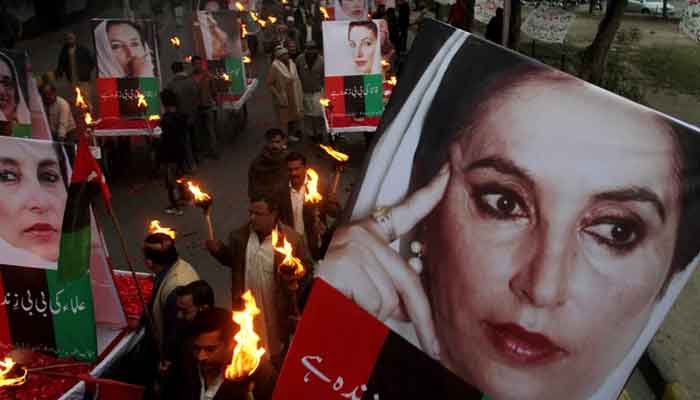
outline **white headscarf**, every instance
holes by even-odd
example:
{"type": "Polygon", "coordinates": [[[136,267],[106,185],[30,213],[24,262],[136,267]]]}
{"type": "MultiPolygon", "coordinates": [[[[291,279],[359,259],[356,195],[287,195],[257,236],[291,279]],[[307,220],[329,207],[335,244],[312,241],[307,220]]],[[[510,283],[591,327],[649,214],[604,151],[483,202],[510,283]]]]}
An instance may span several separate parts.
{"type": "MultiPolygon", "coordinates": [[[[26,125],[31,124],[31,117],[29,109],[25,100],[24,92],[20,83],[21,78],[11,57],[3,53],[3,56],[0,60],[6,63],[14,75],[15,81],[15,90],[18,98],[16,106],[14,120],[11,120],[0,111],[0,121],[7,121],[26,125]]],[[[26,78],[26,71],[21,71],[25,73],[24,77],[26,78]]]]}
{"type": "MultiPolygon", "coordinates": [[[[372,151],[371,157],[351,214],[351,221],[359,220],[367,217],[378,207],[392,206],[401,202],[408,194],[415,153],[422,131],[425,118],[445,73],[453,57],[466,41],[468,34],[457,29],[445,43],[425,71],[396,117],[382,134],[372,151]]],[[[674,276],[663,297],[654,305],[647,324],[627,354],[614,370],[610,372],[604,382],[588,400],[608,400],[616,398],[624,386],[639,359],[656,333],[675,300],[697,266],[700,257],[696,256],[688,267],[674,276]]],[[[387,320],[385,324],[420,349],[413,325],[409,322],[387,320]]],[[[400,247],[401,237],[391,245],[397,251],[400,247]]]]}
{"type": "Polygon", "coordinates": [[[0,264],[7,265],[36,268],[53,270],[57,270],[57,261],[53,261],[47,260],[27,250],[13,246],[2,238],[0,238],[0,264]]]}
{"type": "MultiPolygon", "coordinates": [[[[103,78],[128,78],[127,73],[113,54],[107,32],[107,25],[111,20],[104,20],[97,25],[94,31],[94,35],[96,48],[98,68],[98,77],[103,78]]],[[[155,77],[152,53],[148,44],[143,38],[141,38],[146,54],[146,73],[137,77],[155,77]]],[[[116,19],[112,21],[118,22],[116,19]]]]}

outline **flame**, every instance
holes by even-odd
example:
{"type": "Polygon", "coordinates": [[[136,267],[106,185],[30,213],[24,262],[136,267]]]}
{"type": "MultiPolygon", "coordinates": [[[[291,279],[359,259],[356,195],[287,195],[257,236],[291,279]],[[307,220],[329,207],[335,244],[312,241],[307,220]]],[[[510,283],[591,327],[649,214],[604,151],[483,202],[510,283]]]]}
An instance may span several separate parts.
{"type": "Polygon", "coordinates": [[[169,38],[171,44],[177,48],[178,48],[181,46],[181,42],[179,37],[177,36],[173,36],[169,38]]]}
{"type": "Polygon", "coordinates": [[[288,4],[288,0],[282,0],[282,4],[288,4]]]}
{"type": "Polygon", "coordinates": [[[205,202],[211,200],[211,196],[207,193],[202,191],[199,187],[199,186],[194,184],[190,181],[186,181],[189,190],[194,196],[196,202],[205,202]]]}
{"type": "Polygon", "coordinates": [[[19,386],[25,383],[27,374],[28,373],[26,369],[22,367],[23,373],[21,376],[13,378],[6,378],[6,375],[11,372],[15,365],[16,364],[13,359],[9,357],[5,357],[4,361],[0,361],[0,387],[19,386]]]}
{"type": "Polygon", "coordinates": [[[148,117],[148,121],[152,122],[157,121],[159,121],[161,119],[159,115],[151,115],[148,117]]]}
{"type": "Polygon", "coordinates": [[[94,124],[95,122],[92,118],[91,114],[88,112],[86,112],[84,117],[84,121],[87,126],[90,126],[94,124]]]}
{"type": "Polygon", "coordinates": [[[239,325],[240,329],[234,338],[236,343],[233,353],[231,362],[227,367],[225,371],[225,378],[231,380],[239,379],[253,374],[259,365],[261,357],[265,353],[265,349],[258,346],[260,339],[259,335],[254,331],[253,320],[255,316],[261,313],[250,290],[247,290],[242,297],[245,302],[245,307],[243,311],[234,311],[232,317],[233,321],[239,325]]]}
{"type": "Polygon", "coordinates": [[[257,21],[260,26],[264,28],[265,28],[267,24],[266,21],[263,20],[259,20],[257,21]]]}
{"type": "Polygon", "coordinates": [[[249,12],[251,18],[254,22],[258,22],[259,18],[256,12],[252,11],[249,12]]]}
{"type": "Polygon", "coordinates": [[[321,98],[319,102],[324,107],[329,107],[331,102],[330,99],[325,98],[321,98]]]}
{"type": "Polygon", "coordinates": [[[184,57],[184,61],[188,63],[191,63],[192,59],[192,56],[190,55],[188,55],[184,57]]]}
{"type": "Polygon", "coordinates": [[[242,30],[242,38],[246,38],[248,35],[247,25],[245,24],[241,24],[242,30]]]}
{"type": "Polygon", "coordinates": [[[75,87],[76,97],[75,104],[78,109],[82,110],[86,110],[89,108],[86,102],[85,101],[81,91],[79,87],[77,86],[75,87]]]}
{"type": "Polygon", "coordinates": [[[330,19],[330,16],[326,8],[322,6],[318,8],[319,9],[323,16],[323,18],[327,20],[330,19]]]}
{"type": "Polygon", "coordinates": [[[235,3],[235,7],[240,11],[245,11],[245,7],[239,2],[238,1],[235,3]]]}
{"type": "Polygon", "coordinates": [[[321,194],[318,192],[319,174],[314,170],[308,167],[307,171],[306,190],[305,197],[305,201],[312,204],[316,204],[320,202],[323,198],[321,194]]]}
{"type": "Polygon", "coordinates": [[[228,82],[229,80],[230,82],[230,76],[226,73],[225,72],[221,74],[222,79],[228,82]]]}
{"type": "Polygon", "coordinates": [[[342,162],[345,162],[349,160],[349,156],[346,154],[338,151],[329,146],[322,144],[320,144],[320,146],[324,151],[335,159],[342,162]]]}
{"type": "Polygon", "coordinates": [[[277,22],[277,18],[273,16],[268,16],[268,20],[271,24],[275,24],[277,22]]]}
{"type": "Polygon", "coordinates": [[[397,84],[397,80],[396,76],[391,76],[387,82],[388,84],[392,86],[396,86],[397,84]]]}
{"type": "Polygon", "coordinates": [[[169,236],[170,237],[174,240],[176,237],[176,231],[171,228],[161,226],[159,220],[152,220],[149,225],[148,231],[152,234],[158,233],[162,233],[169,236]]]}
{"type": "Polygon", "coordinates": [[[243,63],[248,64],[252,63],[252,61],[250,57],[246,56],[242,57],[243,63]]]}
{"type": "Polygon", "coordinates": [[[145,101],[145,97],[142,93],[138,92],[137,97],[138,98],[137,105],[138,108],[147,108],[148,106],[148,104],[146,100],[145,101]]]}
{"type": "Polygon", "coordinates": [[[386,60],[382,59],[381,62],[381,66],[385,68],[389,67],[391,64],[386,60]]]}
{"type": "Polygon", "coordinates": [[[279,253],[285,256],[281,264],[281,265],[294,268],[293,271],[293,276],[298,277],[303,276],[304,271],[304,267],[300,259],[293,255],[293,246],[282,236],[282,245],[280,246],[279,240],[281,235],[276,227],[271,234],[273,249],[279,253]]]}

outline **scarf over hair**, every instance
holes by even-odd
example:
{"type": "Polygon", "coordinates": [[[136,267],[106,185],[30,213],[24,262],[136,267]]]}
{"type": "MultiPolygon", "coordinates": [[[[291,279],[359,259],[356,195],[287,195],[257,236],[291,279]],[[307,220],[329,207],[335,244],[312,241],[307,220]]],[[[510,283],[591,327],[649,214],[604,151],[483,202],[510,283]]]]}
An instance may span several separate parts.
{"type": "MultiPolygon", "coordinates": [[[[97,25],[94,31],[94,37],[96,48],[98,67],[98,78],[119,78],[142,77],[155,77],[152,53],[148,44],[143,38],[140,38],[143,44],[146,55],[145,67],[147,72],[139,76],[129,76],[113,54],[109,38],[107,32],[107,25],[110,20],[104,20],[97,25]]],[[[118,23],[118,20],[113,21],[118,23]]]]}

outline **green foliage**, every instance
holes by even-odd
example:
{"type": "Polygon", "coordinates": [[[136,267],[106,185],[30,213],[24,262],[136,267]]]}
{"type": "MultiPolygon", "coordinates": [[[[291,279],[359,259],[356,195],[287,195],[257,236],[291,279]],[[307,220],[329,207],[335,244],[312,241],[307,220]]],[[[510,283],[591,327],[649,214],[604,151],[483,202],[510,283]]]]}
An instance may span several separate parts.
{"type": "Polygon", "coordinates": [[[631,54],[630,58],[640,71],[652,80],[654,86],[658,88],[671,89],[680,93],[700,96],[700,79],[698,79],[698,71],[700,71],[700,46],[683,46],[669,47],[652,46],[641,48],[631,54]]]}

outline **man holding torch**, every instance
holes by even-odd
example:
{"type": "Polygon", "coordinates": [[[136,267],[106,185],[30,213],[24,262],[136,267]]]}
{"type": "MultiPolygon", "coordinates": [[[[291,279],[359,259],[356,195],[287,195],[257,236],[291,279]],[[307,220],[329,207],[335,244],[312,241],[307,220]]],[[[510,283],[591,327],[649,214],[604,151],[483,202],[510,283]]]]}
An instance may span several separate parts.
{"type": "Polygon", "coordinates": [[[264,345],[269,351],[270,357],[276,365],[280,365],[284,347],[287,343],[292,329],[290,317],[294,309],[279,270],[285,256],[274,251],[272,240],[272,231],[277,227],[291,244],[297,257],[307,265],[311,265],[301,236],[288,226],[281,223],[279,217],[279,206],[272,196],[264,194],[255,194],[251,200],[249,208],[249,222],[230,233],[228,243],[225,244],[218,240],[208,240],[206,244],[208,251],[223,265],[232,269],[232,284],[231,291],[234,311],[242,308],[241,297],[246,289],[251,290],[261,311],[255,318],[255,325],[258,329],[264,345]]]}
{"type": "Polygon", "coordinates": [[[286,157],[289,180],[288,190],[282,193],[280,201],[280,217],[282,222],[293,227],[296,232],[302,236],[314,260],[320,260],[323,256],[321,249],[329,225],[327,221],[328,216],[335,218],[339,215],[341,208],[335,193],[328,193],[318,185],[314,188],[309,187],[308,175],[310,170],[307,165],[305,156],[297,152],[292,152],[286,157]],[[317,201],[308,201],[306,196],[310,190],[316,190],[320,195],[317,201]]]}
{"type": "Polygon", "coordinates": [[[248,400],[251,393],[256,400],[271,400],[277,373],[267,360],[263,359],[254,374],[245,380],[234,380],[226,379],[225,372],[235,345],[234,336],[238,328],[232,319],[231,312],[220,308],[215,308],[200,311],[193,320],[189,331],[190,355],[182,375],[178,380],[179,384],[174,398],[180,400],[248,400]]]}

